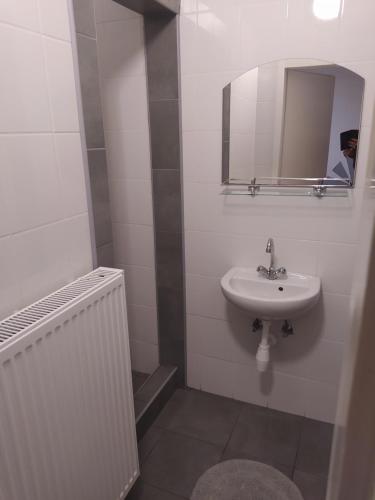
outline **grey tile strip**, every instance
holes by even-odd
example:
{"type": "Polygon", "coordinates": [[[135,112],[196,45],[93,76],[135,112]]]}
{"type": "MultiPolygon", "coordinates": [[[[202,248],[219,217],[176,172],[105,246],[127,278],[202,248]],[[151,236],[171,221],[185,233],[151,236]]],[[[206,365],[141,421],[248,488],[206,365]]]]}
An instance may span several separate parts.
{"type": "Polygon", "coordinates": [[[173,99],[177,100],[179,97],[178,74],[178,53],[175,46],[177,38],[177,27],[176,16],[173,15],[169,17],[159,16],[148,16],[145,25],[145,38],[147,42],[147,69],[149,81],[149,97],[150,101],[173,99]]]}
{"type": "Polygon", "coordinates": [[[180,0],[114,0],[118,3],[128,8],[141,14],[178,14],[180,9],[180,0]]]}
{"type": "Polygon", "coordinates": [[[96,264],[109,266],[113,265],[113,241],[109,197],[108,179],[103,121],[102,114],[97,53],[96,28],[94,6],[94,0],[73,0],[73,5],[75,22],[79,77],[81,90],[86,149],[90,182],[96,252],[96,264]]]}
{"type": "Polygon", "coordinates": [[[105,147],[104,131],[100,93],[99,75],[97,55],[97,48],[96,39],[77,34],[77,40],[79,67],[85,128],[86,140],[88,149],[96,149],[105,147]]]}
{"type": "Polygon", "coordinates": [[[178,365],[177,380],[182,386],[185,382],[186,351],[185,346],[185,305],[182,186],[181,143],[178,38],[178,20],[176,16],[154,16],[146,15],[145,20],[145,30],[151,143],[155,244],[159,343],[160,363],[178,365]]]}

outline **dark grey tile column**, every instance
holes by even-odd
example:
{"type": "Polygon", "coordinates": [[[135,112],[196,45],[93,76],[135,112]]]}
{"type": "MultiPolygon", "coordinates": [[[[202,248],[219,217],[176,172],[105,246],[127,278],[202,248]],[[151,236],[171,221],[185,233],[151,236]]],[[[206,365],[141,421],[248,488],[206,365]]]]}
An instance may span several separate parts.
{"type": "Polygon", "coordinates": [[[98,265],[113,266],[113,241],[110,210],[107,166],[101,102],[97,53],[96,26],[94,12],[94,0],[73,0],[76,31],[79,69],[86,143],[88,156],[91,190],[93,206],[96,245],[98,265]]]}
{"type": "Polygon", "coordinates": [[[185,303],[182,192],[181,141],[179,79],[178,34],[178,20],[175,14],[145,15],[145,32],[148,84],[152,165],[152,175],[156,256],[156,270],[160,357],[160,364],[172,364],[178,366],[178,378],[181,384],[185,382],[185,303]]]}

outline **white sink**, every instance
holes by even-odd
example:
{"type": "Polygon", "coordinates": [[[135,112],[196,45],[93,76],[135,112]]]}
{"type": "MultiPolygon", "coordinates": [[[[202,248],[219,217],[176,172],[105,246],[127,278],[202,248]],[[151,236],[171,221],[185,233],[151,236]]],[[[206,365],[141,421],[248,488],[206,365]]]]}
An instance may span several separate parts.
{"type": "Polygon", "coordinates": [[[321,288],[321,282],[320,278],[312,276],[290,273],[276,280],[269,280],[258,273],[256,269],[246,268],[233,268],[221,279],[221,286],[223,293],[227,300],[257,318],[264,320],[281,320],[290,319],[302,315],[317,304],[321,288]]]}

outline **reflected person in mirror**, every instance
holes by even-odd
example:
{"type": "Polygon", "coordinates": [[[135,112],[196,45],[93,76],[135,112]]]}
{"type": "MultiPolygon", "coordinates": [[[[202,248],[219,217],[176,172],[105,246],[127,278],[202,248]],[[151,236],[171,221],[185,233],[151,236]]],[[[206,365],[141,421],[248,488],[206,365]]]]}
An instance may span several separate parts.
{"type": "Polygon", "coordinates": [[[341,149],[345,157],[352,160],[352,165],[354,169],[356,165],[358,145],[359,130],[350,130],[340,134],[341,144],[341,149]]]}

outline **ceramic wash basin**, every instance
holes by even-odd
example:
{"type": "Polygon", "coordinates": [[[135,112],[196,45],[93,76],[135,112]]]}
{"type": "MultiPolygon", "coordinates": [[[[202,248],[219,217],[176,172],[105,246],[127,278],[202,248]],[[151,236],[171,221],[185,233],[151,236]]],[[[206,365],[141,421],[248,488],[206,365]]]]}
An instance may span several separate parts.
{"type": "Polygon", "coordinates": [[[221,279],[221,287],[224,295],[228,301],[257,318],[264,320],[279,320],[292,319],[302,315],[315,306],[319,299],[321,287],[321,281],[319,277],[290,273],[276,280],[269,280],[258,273],[256,269],[248,268],[233,268],[221,279]]]}

